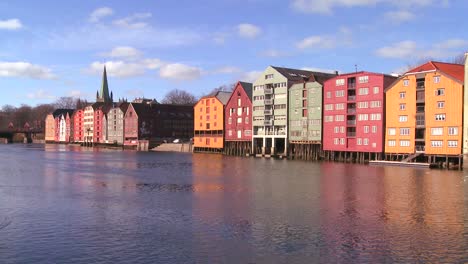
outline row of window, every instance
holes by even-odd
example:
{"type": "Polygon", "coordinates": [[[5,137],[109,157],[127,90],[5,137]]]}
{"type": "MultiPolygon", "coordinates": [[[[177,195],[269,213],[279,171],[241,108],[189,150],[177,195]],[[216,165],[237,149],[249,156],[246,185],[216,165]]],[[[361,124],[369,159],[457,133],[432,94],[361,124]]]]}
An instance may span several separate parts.
{"type": "Polygon", "coordinates": [[[366,121],[370,119],[370,120],[374,121],[378,121],[382,119],[382,114],[380,113],[375,113],[373,114],[358,114],[358,118],[357,116],[358,121],[366,121]]]}
{"type": "MultiPolygon", "coordinates": [[[[433,82],[436,83],[440,83],[440,76],[434,76],[433,78],[433,82]]],[[[409,86],[410,81],[409,79],[405,79],[404,81],[403,79],[403,86],[409,86]]]]}
{"type": "Polygon", "coordinates": [[[321,130],[309,130],[303,131],[305,130],[299,131],[295,131],[291,130],[291,136],[296,137],[305,137],[309,136],[310,137],[314,137],[321,136],[320,131],[321,130]]]}
{"type": "MultiPolygon", "coordinates": [[[[444,145],[444,141],[440,140],[431,140],[431,147],[438,148],[442,148],[444,145]]],[[[402,147],[409,147],[411,146],[410,141],[411,140],[399,140],[399,146],[402,147]]],[[[448,140],[447,142],[447,146],[451,148],[459,147],[458,146],[458,141],[454,140],[448,140]]],[[[394,147],[397,145],[396,140],[388,140],[387,143],[389,147],[394,147]]]]}
{"type": "Polygon", "coordinates": [[[297,120],[291,121],[291,126],[294,127],[302,127],[307,126],[307,123],[310,126],[314,126],[321,125],[321,120],[319,119],[311,119],[309,120],[297,120]]]}
{"type": "MultiPolygon", "coordinates": [[[[240,138],[242,137],[242,133],[244,133],[245,136],[250,136],[251,134],[251,130],[244,130],[244,132],[241,130],[237,130],[237,137],[240,138]]],[[[228,130],[228,136],[233,136],[233,132],[234,134],[233,130],[228,130]]]]}
{"type": "MultiPolygon", "coordinates": [[[[435,90],[435,96],[444,96],[445,94],[445,89],[443,88],[439,88],[435,90]]],[[[401,99],[405,99],[406,97],[406,92],[400,92],[399,94],[399,98],[401,99]]],[[[421,99],[423,99],[422,96],[421,99]]]]}
{"type": "MultiPolygon", "coordinates": [[[[244,123],[246,124],[250,124],[249,123],[250,118],[249,117],[245,117],[244,119],[244,123]]],[[[243,118],[242,117],[238,117],[237,120],[237,124],[241,124],[243,120],[243,118]]],[[[232,119],[230,116],[228,119],[228,124],[232,124],[232,119]]]]}
{"type": "MultiPolygon", "coordinates": [[[[431,135],[436,136],[442,136],[444,133],[444,128],[442,127],[433,127],[435,128],[431,128],[431,135]]],[[[451,136],[459,135],[458,134],[458,127],[448,127],[447,130],[447,134],[451,136]]],[[[400,128],[400,134],[398,135],[410,135],[410,128],[400,128]]],[[[396,128],[388,128],[388,135],[392,136],[396,135],[396,128]]]]}
{"type": "MultiPolygon", "coordinates": [[[[244,113],[245,113],[248,117],[249,113],[250,108],[248,107],[238,107],[237,110],[237,115],[240,116],[244,113]]],[[[231,115],[236,112],[236,109],[234,108],[230,108],[229,111],[229,116],[233,116],[231,115]]]]}

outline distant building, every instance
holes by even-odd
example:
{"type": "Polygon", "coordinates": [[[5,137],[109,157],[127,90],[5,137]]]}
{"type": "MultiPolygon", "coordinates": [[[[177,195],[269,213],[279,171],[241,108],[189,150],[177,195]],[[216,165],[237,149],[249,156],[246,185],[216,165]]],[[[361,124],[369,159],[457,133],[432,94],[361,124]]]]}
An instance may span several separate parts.
{"type": "Polygon", "coordinates": [[[111,108],[107,115],[107,137],[109,143],[114,144],[123,145],[124,141],[124,117],[125,113],[128,109],[129,103],[125,102],[122,102],[111,108]]]}
{"type": "Polygon", "coordinates": [[[225,153],[230,154],[245,155],[246,153],[250,153],[251,149],[252,131],[252,84],[244,82],[237,82],[231,95],[225,107],[225,116],[224,120],[225,124],[225,153]]]}
{"type": "Polygon", "coordinates": [[[107,77],[106,67],[104,66],[103,74],[102,79],[102,83],[100,92],[99,94],[99,90],[96,95],[96,102],[99,103],[106,103],[104,104],[112,103],[113,101],[113,94],[112,92],[109,94],[108,82],[107,77]]]}
{"type": "Polygon", "coordinates": [[[51,113],[46,116],[45,123],[45,141],[48,142],[54,142],[55,140],[55,119],[53,114],[51,113]]]}
{"type": "Polygon", "coordinates": [[[46,116],[46,120],[45,138],[46,142],[70,142],[70,137],[71,125],[72,123],[70,118],[74,110],[72,109],[56,109],[53,113],[46,116]]]}
{"type": "Polygon", "coordinates": [[[83,109],[79,109],[75,110],[72,117],[73,121],[73,134],[72,132],[73,138],[73,142],[83,142],[84,140],[84,107],[83,109]]]}
{"type": "Polygon", "coordinates": [[[363,71],[339,75],[324,82],[323,129],[324,136],[323,143],[323,150],[330,151],[336,151],[360,153],[365,153],[365,160],[380,158],[384,150],[385,120],[384,111],[385,109],[384,90],[396,80],[396,77],[382,74],[363,71]],[[369,153],[374,153],[371,158],[369,153]]]}
{"type": "Polygon", "coordinates": [[[92,143],[93,142],[94,130],[94,109],[92,103],[84,108],[83,113],[84,117],[83,122],[83,128],[84,142],[88,143],[92,143]]]}
{"type": "Polygon", "coordinates": [[[386,93],[386,140],[385,151],[387,155],[400,154],[413,155],[425,155],[430,163],[439,159],[443,160],[450,159],[457,162],[462,152],[463,114],[463,90],[465,71],[463,65],[430,61],[407,72],[389,87],[386,93]]]}
{"type": "Polygon", "coordinates": [[[222,152],[224,146],[224,128],[225,106],[231,96],[231,92],[218,91],[214,94],[202,97],[194,106],[194,151],[222,152]]]}

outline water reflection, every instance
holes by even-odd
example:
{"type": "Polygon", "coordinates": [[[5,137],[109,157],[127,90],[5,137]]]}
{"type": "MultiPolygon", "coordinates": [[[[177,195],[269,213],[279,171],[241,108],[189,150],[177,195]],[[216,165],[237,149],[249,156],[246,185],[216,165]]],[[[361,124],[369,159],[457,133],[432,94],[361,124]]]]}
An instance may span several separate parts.
{"type": "Polygon", "coordinates": [[[47,263],[58,262],[93,263],[97,262],[152,263],[412,263],[465,263],[467,253],[466,227],[467,199],[464,194],[468,189],[463,173],[455,171],[441,171],[391,167],[378,167],[333,163],[315,163],[279,160],[226,157],[221,155],[166,153],[141,153],[130,151],[97,150],[62,146],[7,145],[0,147],[0,160],[9,160],[0,164],[0,254],[7,263],[47,263]]]}

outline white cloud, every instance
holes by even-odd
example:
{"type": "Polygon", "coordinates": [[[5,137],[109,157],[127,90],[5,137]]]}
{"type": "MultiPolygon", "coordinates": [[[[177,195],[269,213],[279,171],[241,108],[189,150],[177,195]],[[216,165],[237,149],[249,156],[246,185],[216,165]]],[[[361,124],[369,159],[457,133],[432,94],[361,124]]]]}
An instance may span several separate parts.
{"type": "Polygon", "coordinates": [[[0,62],[0,77],[19,77],[35,79],[54,79],[57,77],[52,73],[51,69],[39,65],[35,65],[28,62],[0,62]]]}
{"type": "Polygon", "coordinates": [[[442,42],[433,44],[429,46],[419,45],[414,41],[407,40],[396,43],[392,45],[383,47],[375,51],[377,56],[388,58],[397,58],[401,59],[412,58],[434,58],[445,59],[451,57],[456,56],[463,53],[463,48],[468,45],[468,41],[461,39],[448,39],[442,42]]]}
{"type": "Polygon", "coordinates": [[[106,65],[107,74],[112,77],[123,78],[127,78],[139,76],[144,75],[146,71],[149,67],[143,63],[139,62],[127,62],[119,60],[120,61],[93,62],[88,68],[83,71],[89,74],[98,75],[102,74],[103,69],[106,65]]]}
{"type": "Polygon", "coordinates": [[[223,66],[225,67],[221,67],[213,71],[213,73],[218,74],[230,74],[237,73],[241,72],[241,69],[237,67],[231,66],[223,66]]]}
{"type": "Polygon", "coordinates": [[[333,48],[336,44],[334,39],[328,36],[310,36],[296,43],[296,47],[300,49],[317,48],[333,48]]]}
{"type": "Polygon", "coordinates": [[[128,59],[134,59],[139,57],[143,54],[140,51],[132,47],[128,46],[121,46],[113,48],[110,52],[100,54],[105,57],[117,58],[128,59]]]}
{"type": "Polygon", "coordinates": [[[150,70],[154,70],[159,68],[166,64],[166,63],[159,59],[153,58],[155,59],[145,59],[140,62],[144,65],[145,65],[146,68],[150,70]]]}
{"type": "Polygon", "coordinates": [[[6,20],[0,20],[0,30],[18,30],[22,28],[23,26],[20,20],[18,19],[10,19],[6,20]]]}
{"type": "Polygon", "coordinates": [[[244,73],[239,76],[239,80],[252,83],[256,81],[261,75],[264,72],[262,71],[249,71],[244,73]]]}
{"type": "Polygon", "coordinates": [[[29,93],[25,96],[30,99],[36,100],[51,99],[55,99],[56,97],[52,95],[48,92],[42,89],[38,89],[37,91],[30,93],[29,93]]]}
{"type": "Polygon", "coordinates": [[[418,51],[417,47],[416,42],[412,41],[401,41],[390,46],[386,46],[378,49],[376,52],[377,55],[381,57],[390,58],[405,58],[414,56],[418,51]]]}
{"type": "Polygon", "coordinates": [[[190,66],[184,64],[178,63],[173,63],[171,64],[163,65],[160,70],[159,75],[160,77],[165,79],[180,80],[192,80],[199,79],[201,76],[201,69],[196,67],[190,66]]]}
{"type": "Polygon", "coordinates": [[[149,25],[145,22],[142,21],[149,18],[153,15],[150,13],[136,13],[134,14],[121,19],[116,20],[112,23],[117,26],[130,29],[138,29],[147,27],[149,25]]]}
{"type": "Polygon", "coordinates": [[[99,22],[102,18],[113,15],[114,12],[113,9],[112,9],[108,7],[102,7],[95,9],[90,15],[88,21],[94,23],[95,23],[99,22]]]}
{"type": "Polygon", "coordinates": [[[338,8],[366,7],[375,6],[381,4],[391,5],[403,8],[421,7],[426,6],[434,5],[438,5],[442,4],[443,7],[448,7],[450,0],[444,0],[440,3],[442,1],[432,0],[408,0],[404,1],[386,0],[292,0],[291,4],[292,8],[299,12],[308,13],[329,14],[333,14],[333,9],[338,8]]]}
{"type": "Polygon", "coordinates": [[[412,13],[408,11],[404,10],[400,10],[398,11],[391,11],[384,14],[385,18],[389,21],[395,24],[398,24],[412,20],[415,18],[415,15],[412,13]]]}
{"type": "Polygon", "coordinates": [[[89,96],[89,94],[84,92],[80,90],[72,90],[68,92],[68,96],[76,98],[85,98],[89,96]]]}
{"type": "Polygon", "coordinates": [[[237,27],[239,36],[243,37],[244,38],[255,38],[261,33],[261,29],[257,26],[253,25],[254,24],[242,23],[244,24],[239,24],[237,27]]]}

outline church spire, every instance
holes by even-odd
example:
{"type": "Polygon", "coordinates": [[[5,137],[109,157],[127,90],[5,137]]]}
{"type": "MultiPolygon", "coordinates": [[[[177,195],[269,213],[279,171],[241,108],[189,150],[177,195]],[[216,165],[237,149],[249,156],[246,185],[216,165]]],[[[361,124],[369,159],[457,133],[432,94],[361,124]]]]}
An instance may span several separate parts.
{"type": "Polygon", "coordinates": [[[100,93],[98,93],[97,101],[100,102],[106,102],[104,103],[112,102],[112,99],[110,95],[109,94],[109,90],[108,86],[107,75],[106,67],[104,64],[104,69],[102,79],[102,84],[100,93]]]}

